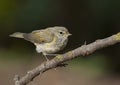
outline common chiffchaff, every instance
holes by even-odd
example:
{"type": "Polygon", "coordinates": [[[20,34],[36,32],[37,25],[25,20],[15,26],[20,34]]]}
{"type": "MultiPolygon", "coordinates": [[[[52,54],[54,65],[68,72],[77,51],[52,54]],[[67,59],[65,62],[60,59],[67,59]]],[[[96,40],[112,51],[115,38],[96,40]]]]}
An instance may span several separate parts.
{"type": "Polygon", "coordinates": [[[32,33],[24,33],[16,32],[10,35],[12,37],[20,38],[24,38],[24,39],[33,43],[36,47],[36,51],[39,53],[43,53],[44,56],[45,54],[45,56],[59,51],[63,49],[66,45],[68,41],[68,37],[71,35],[67,29],[68,28],[57,26],[53,27],[49,27],[45,29],[36,30],[31,32],[32,33]]]}

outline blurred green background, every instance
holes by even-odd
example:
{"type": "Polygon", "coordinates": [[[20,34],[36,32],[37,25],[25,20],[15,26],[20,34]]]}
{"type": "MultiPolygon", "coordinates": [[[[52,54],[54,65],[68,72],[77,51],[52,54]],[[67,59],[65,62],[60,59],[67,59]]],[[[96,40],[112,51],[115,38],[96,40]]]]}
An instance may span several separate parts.
{"type": "MultiPolygon", "coordinates": [[[[65,53],[65,52],[76,48],[84,44],[85,40],[88,44],[98,39],[100,39],[105,38],[114,34],[120,31],[120,1],[118,0],[63,0],[0,0],[0,77],[0,85],[13,85],[13,79],[15,74],[19,74],[22,76],[29,70],[37,66],[44,61],[45,61],[45,58],[40,56],[42,55],[36,53],[35,48],[35,46],[31,43],[21,39],[10,38],[9,36],[11,33],[18,32],[28,32],[28,33],[34,30],[41,29],[48,27],[55,26],[63,26],[67,27],[69,31],[73,34],[69,39],[69,41],[67,47],[61,52],[59,53],[65,53]]],[[[33,81],[30,85],[39,85],[40,82],[41,84],[42,85],[46,85],[50,84],[55,85],[74,85],[72,84],[81,85],[119,85],[120,83],[120,51],[120,44],[116,44],[116,45],[108,47],[98,51],[93,54],[92,55],[83,57],[77,58],[69,62],[69,66],[65,68],[59,68],[56,70],[52,70],[47,72],[41,77],[39,77],[33,81]]]]}

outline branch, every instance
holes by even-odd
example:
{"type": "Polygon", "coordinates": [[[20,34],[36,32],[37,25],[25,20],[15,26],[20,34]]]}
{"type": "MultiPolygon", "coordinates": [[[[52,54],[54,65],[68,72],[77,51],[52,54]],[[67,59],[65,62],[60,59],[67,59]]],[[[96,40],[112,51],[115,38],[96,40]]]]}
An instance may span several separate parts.
{"type": "Polygon", "coordinates": [[[27,72],[27,74],[21,78],[17,75],[16,75],[14,79],[15,81],[15,85],[25,85],[27,84],[34,79],[34,78],[48,70],[56,67],[60,67],[66,65],[62,63],[66,61],[67,61],[82,55],[83,56],[85,56],[91,54],[97,50],[102,48],[105,47],[116,44],[116,43],[120,42],[120,31],[119,33],[111,36],[107,38],[103,39],[96,40],[96,41],[87,45],[86,44],[81,46],[82,47],[79,47],[73,50],[61,55],[59,55],[53,58],[52,60],[44,62],[40,65],[32,70],[27,72]]]}

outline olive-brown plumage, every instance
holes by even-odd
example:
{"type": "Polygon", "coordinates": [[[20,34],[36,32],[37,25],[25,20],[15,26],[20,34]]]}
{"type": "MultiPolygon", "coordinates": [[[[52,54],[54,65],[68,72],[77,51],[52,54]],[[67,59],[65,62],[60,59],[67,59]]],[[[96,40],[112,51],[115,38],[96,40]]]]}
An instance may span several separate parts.
{"type": "Polygon", "coordinates": [[[30,33],[24,33],[16,32],[10,35],[12,37],[20,38],[24,38],[24,39],[33,43],[36,47],[36,51],[39,53],[41,53],[41,51],[44,55],[49,54],[51,54],[63,49],[66,45],[68,40],[68,37],[71,35],[67,29],[68,28],[57,26],[53,27],[49,27],[45,29],[37,30],[33,31],[30,33]]]}

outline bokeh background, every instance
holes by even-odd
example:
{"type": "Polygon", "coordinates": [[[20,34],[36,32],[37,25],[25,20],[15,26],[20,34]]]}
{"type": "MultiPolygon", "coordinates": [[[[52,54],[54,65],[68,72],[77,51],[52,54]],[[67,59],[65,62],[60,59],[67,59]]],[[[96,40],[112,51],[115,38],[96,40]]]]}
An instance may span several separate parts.
{"type": "MultiPolygon", "coordinates": [[[[15,74],[19,74],[21,76],[25,75],[27,71],[34,68],[44,61],[45,61],[45,58],[35,52],[35,46],[31,43],[21,39],[10,38],[9,35],[14,32],[30,32],[33,30],[43,29],[44,28],[54,26],[63,26],[67,27],[69,31],[73,34],[69,39],[69,42],[66,48],[59,53],[65,53],[65,52],[76,48],[84,44],[85,41],[88,44],[96,40],[97,39],[101,39],[112,35],[120,31],[120,0],[0,0],[0,85],[13,85],[14,83],[13,79],[15,74]]],[[[34,79],[34,81],[27,85],[84,85],[120,85],[120,44],[116,44],[116,45],[105,48],[98,51],[89,56],[82,57],[74,59],[66,63],[70,64],[64,68],[59,68],[48,71],[42,75],[34,79]]]]}

